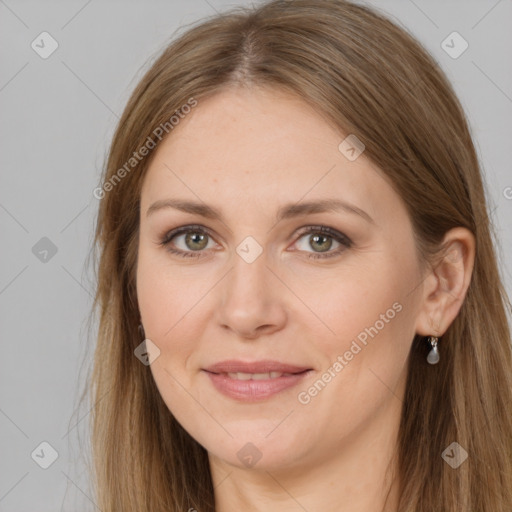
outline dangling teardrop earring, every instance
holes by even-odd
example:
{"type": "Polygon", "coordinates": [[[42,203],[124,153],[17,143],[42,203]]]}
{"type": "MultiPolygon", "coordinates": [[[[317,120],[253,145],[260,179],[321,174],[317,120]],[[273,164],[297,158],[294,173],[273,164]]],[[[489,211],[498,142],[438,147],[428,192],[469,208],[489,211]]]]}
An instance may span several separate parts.
{"type": "Polygon", "coordinates": [[[438,345],[438,337],[430,336],[428,341],[429,341],[432,347],[427,357],[427,360],[429,364],[433,365],[438,363],[440,359],[440,358],[437,345],[438,345]]]}

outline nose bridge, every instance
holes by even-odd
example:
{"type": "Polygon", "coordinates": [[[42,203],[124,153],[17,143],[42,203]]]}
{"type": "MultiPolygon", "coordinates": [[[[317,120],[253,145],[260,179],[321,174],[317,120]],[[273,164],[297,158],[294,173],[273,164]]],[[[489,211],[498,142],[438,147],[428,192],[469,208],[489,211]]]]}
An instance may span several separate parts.
{"type": "Polygon", "coordinates": [[[228,298],[238,301],[238,304],[265,302],[267,301],[267,291],[266,286],[268,282],[270,271],[267,266],[268,264],[268,254],[259,243],[253,240],[245,240],[237,246],[236,251],[232,259],[232,268],[231,275],[228,279],[229,285],[228,298]]]}
{"type": "Polygon", "coordinates": [[[276,283],[271,282],[276,279],[268,267],[269,259],[266,252],[255,239],[250,240],[246,239],[237,246],[232,258],[232,266],[221,292],[222,296],[217,305],[218,309],[217,313],[220,324],[231,329],[241,335],[247,337],[253,337],[258,329],[264,326],[268,329],[277,329],[285,319],[284,309],[280,301],[276,283]]]}

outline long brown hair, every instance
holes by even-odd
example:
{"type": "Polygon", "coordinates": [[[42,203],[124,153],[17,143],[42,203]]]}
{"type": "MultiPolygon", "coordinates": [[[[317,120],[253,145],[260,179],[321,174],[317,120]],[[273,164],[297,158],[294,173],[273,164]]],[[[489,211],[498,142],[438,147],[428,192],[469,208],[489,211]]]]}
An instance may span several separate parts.
{"type": "Polygon", "coordinates": [[[178,424],[162,400],[149,369],[133,355],[141,341],[138,331],[139,316],[135,280],[139,232],[139,205],[141,184],[155,149],[136,162],[129,159],[150,140],[158,144],[160,132],[172,138],[172,118],[179,121],[193,101],[200,108],[202,99],[229,86],[265,85],[284,89],[301,97],[342,132],[354,134],[365,144],[365,155],[383,170],[404,202],[412,219],[419,257],[424,265],[432,265],[446,231],[459,225],[471,231],[477,243],[472,279],[460,312],[443,336],[441,363],[426,368],[426,343],[416,335],[412,344],[398,441],[400,490],[399,512],[510,512],[512,508],[512,353],[507,311],[512,309],[502,284],[495,249],[497,242],[488,213],[480,167],[465,114],[448,80],[433,59],[411,35],[374,10],[342,0],[275,0],[251,9],[239,7],[196,24],[178,37],[156,59],[132,93],[115,132],[105,167],[95,237],[97,289],[92,312],[98,314],[99,327],[89,391],[92,398],[91,426],[95,503],[104,512],[214,511],[214,495],[207,452],[178,424]],[[468,459],[455,470],[442,459],[442,452],[455,440],[468,452],[468,459]]]}

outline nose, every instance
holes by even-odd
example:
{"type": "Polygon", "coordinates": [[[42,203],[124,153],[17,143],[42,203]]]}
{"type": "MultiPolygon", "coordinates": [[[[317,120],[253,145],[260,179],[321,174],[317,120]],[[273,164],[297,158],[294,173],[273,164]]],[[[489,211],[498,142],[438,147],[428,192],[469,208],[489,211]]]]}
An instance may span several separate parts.
{"type": "Polygon", "coordinates": [[[223,329],[232,331],[237,337],[249,340],[253,340],[262,335],[269,335],[283,328],[287,320],[287,316],[285,304],[285,288],[268,265],[264,252],[256,260],[249,263],[235,253],[233,266],[225,279],[224,283],[219,289],[219,295],[216,307],[216,316],[218,323],[223,329]]]}

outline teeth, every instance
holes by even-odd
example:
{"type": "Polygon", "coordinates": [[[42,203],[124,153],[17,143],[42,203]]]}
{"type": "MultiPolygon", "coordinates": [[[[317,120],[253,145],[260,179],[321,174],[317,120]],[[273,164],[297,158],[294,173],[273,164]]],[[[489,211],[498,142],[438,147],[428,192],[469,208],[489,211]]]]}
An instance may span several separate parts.
{"type": "Polygon", "coordinates": [[[259,380],[272,379],[280,377],[284,375],[291,375],[286,373],[278,372],[258,373],[254,374],[237,372],[238,373],[229,373],[227,374],[230,378],[238,380],[259,380]]]}

